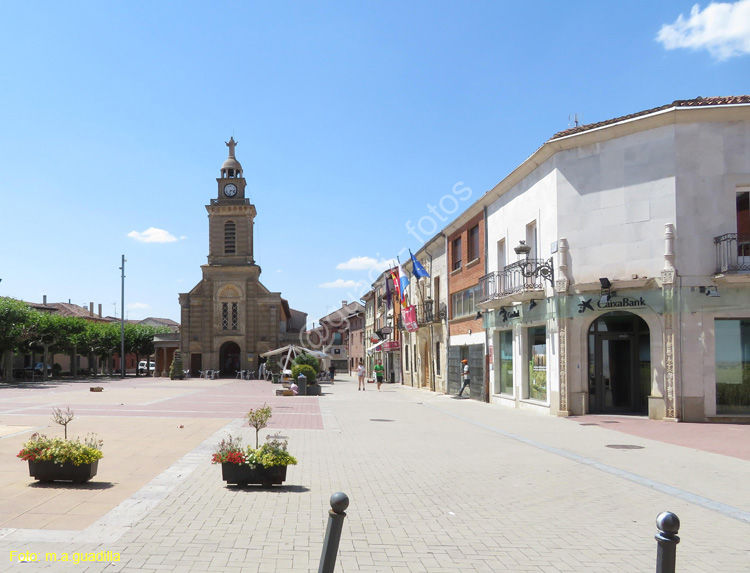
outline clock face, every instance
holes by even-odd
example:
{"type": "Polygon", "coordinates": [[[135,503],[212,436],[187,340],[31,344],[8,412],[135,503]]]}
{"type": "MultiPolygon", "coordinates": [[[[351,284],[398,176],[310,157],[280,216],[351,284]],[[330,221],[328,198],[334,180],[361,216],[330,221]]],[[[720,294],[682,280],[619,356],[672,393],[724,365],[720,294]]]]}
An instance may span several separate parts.
{"type": "Polygon", "coordinates": [[[229,183],[224,186],[224,193],[227,197],[231,197],[235,196],[237,192],[237,188],[235,184],[229,183]]]}

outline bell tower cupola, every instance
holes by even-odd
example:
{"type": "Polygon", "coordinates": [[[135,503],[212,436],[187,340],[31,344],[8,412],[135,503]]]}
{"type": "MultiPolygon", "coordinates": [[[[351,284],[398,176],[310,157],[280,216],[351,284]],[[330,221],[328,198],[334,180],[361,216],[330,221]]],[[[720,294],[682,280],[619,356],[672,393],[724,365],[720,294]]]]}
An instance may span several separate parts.
{"type": "Polygon", "coordinates": [[[220,176],[217,180],[218,186],[218,202],[234,202],[237,200],[245,200],[245,187],[246,183],[243,174],[242,166],[235,156],[235,148],[238,143],[231,137],[229,142],[224,142],[229,149],[229,155],[223,164],[221,168],[220,176]]]}

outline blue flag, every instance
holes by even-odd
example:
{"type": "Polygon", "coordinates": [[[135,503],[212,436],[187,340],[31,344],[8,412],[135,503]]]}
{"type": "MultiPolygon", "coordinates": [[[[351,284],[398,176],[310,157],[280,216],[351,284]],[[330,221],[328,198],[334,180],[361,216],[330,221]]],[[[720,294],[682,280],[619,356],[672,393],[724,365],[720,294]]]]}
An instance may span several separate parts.
{"type": "Polygon", "coordinates": [[[424,277],[429,278],[430,276],[424,268],[423,266],[409,250],[411,256],[412,264],[412,273],[414,277],[420,278],[424,277]]]}

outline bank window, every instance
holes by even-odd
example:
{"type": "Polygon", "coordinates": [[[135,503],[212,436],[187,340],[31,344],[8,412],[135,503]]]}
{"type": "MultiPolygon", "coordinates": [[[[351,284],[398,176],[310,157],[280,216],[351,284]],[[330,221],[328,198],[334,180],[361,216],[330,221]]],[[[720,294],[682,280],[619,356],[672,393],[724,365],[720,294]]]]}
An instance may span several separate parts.
{"type": "Polygon", "coordinates": [[[462,264],[462,256],[461,252],[462,246],[461,237],[457,237],[453,242],[452,257],[452,270],[457,270],[461,268],[462,264]]]}
{"type": "Polygon", "coordinates": [[[479,249],[480,241],[479,225],[477,225],[470,229],[468,236],[468,261],[470,262],[474,260],[479,258],[480,248],[479,249]]]}
{"type": "Polygon", "coordinates": [[[527,328],[527,347],[526,358],[528,371],[527,386],[528,399],[546,401],[547,397],[546,330],[546,326],[539,326],[527,328]]]}
{"type": "Polygon", "coordinates": [[[721,415],[750,414],[750,319],[716,319],[715,324],[715,357],[716,401],[716,413],[721,415]]]}
{"type": "Polygon", "coordinates": [[[496,356],[496,367],[498,371],[495,382],[495,393],[508,394],[512,395],[514,391],[513,376],[513,358],[512,354],[513,348],[513,336],[511,330],[504,330],[499,332],[499,338],[498,353],[496,356]]]}
{"type": "Polygon", "coordinates": [[[475,285],[475,286],[451,295],[452,311],[452,318],[457,318],[474,314],[476,314],[477,310],[475,305],[481,293],[481,289],[479,285],[475,285]]]}

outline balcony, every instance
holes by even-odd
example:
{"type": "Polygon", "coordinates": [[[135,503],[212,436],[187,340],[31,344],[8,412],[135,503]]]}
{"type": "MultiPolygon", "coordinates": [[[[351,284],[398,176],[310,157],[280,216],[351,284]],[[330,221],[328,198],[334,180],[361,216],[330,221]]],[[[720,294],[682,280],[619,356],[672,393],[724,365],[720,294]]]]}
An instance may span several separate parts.
{"type": "Polygon", "coordinates": [[[750,273],[750,235],[746,234],[729,233],[714,238],[714,242],[716,249],[716,274],[725,274],[750,273]]]}
{"type": "Polygon", "coordinates": [[[486,307],[492,307],[491,303],[502,299],[506,302],[521,300],[529,293],[538,296],[545,291],[545,280],[553,286],[553,263],[551,257],[549,260],[537,259],[524,259],[508,265],[501,271],[495,271],[484,276],[479,280],[480,292],[478,303],[486,307]]]}
{"type": "Polygon", "coordinates": [[[446,318],[446,311],[445,304],[440,305],[431,300],[427,300],[420,304],[416,305],[416,312],[417,322],[420,327],[429,325],[431,323],[440,322],[446,318]]]}

